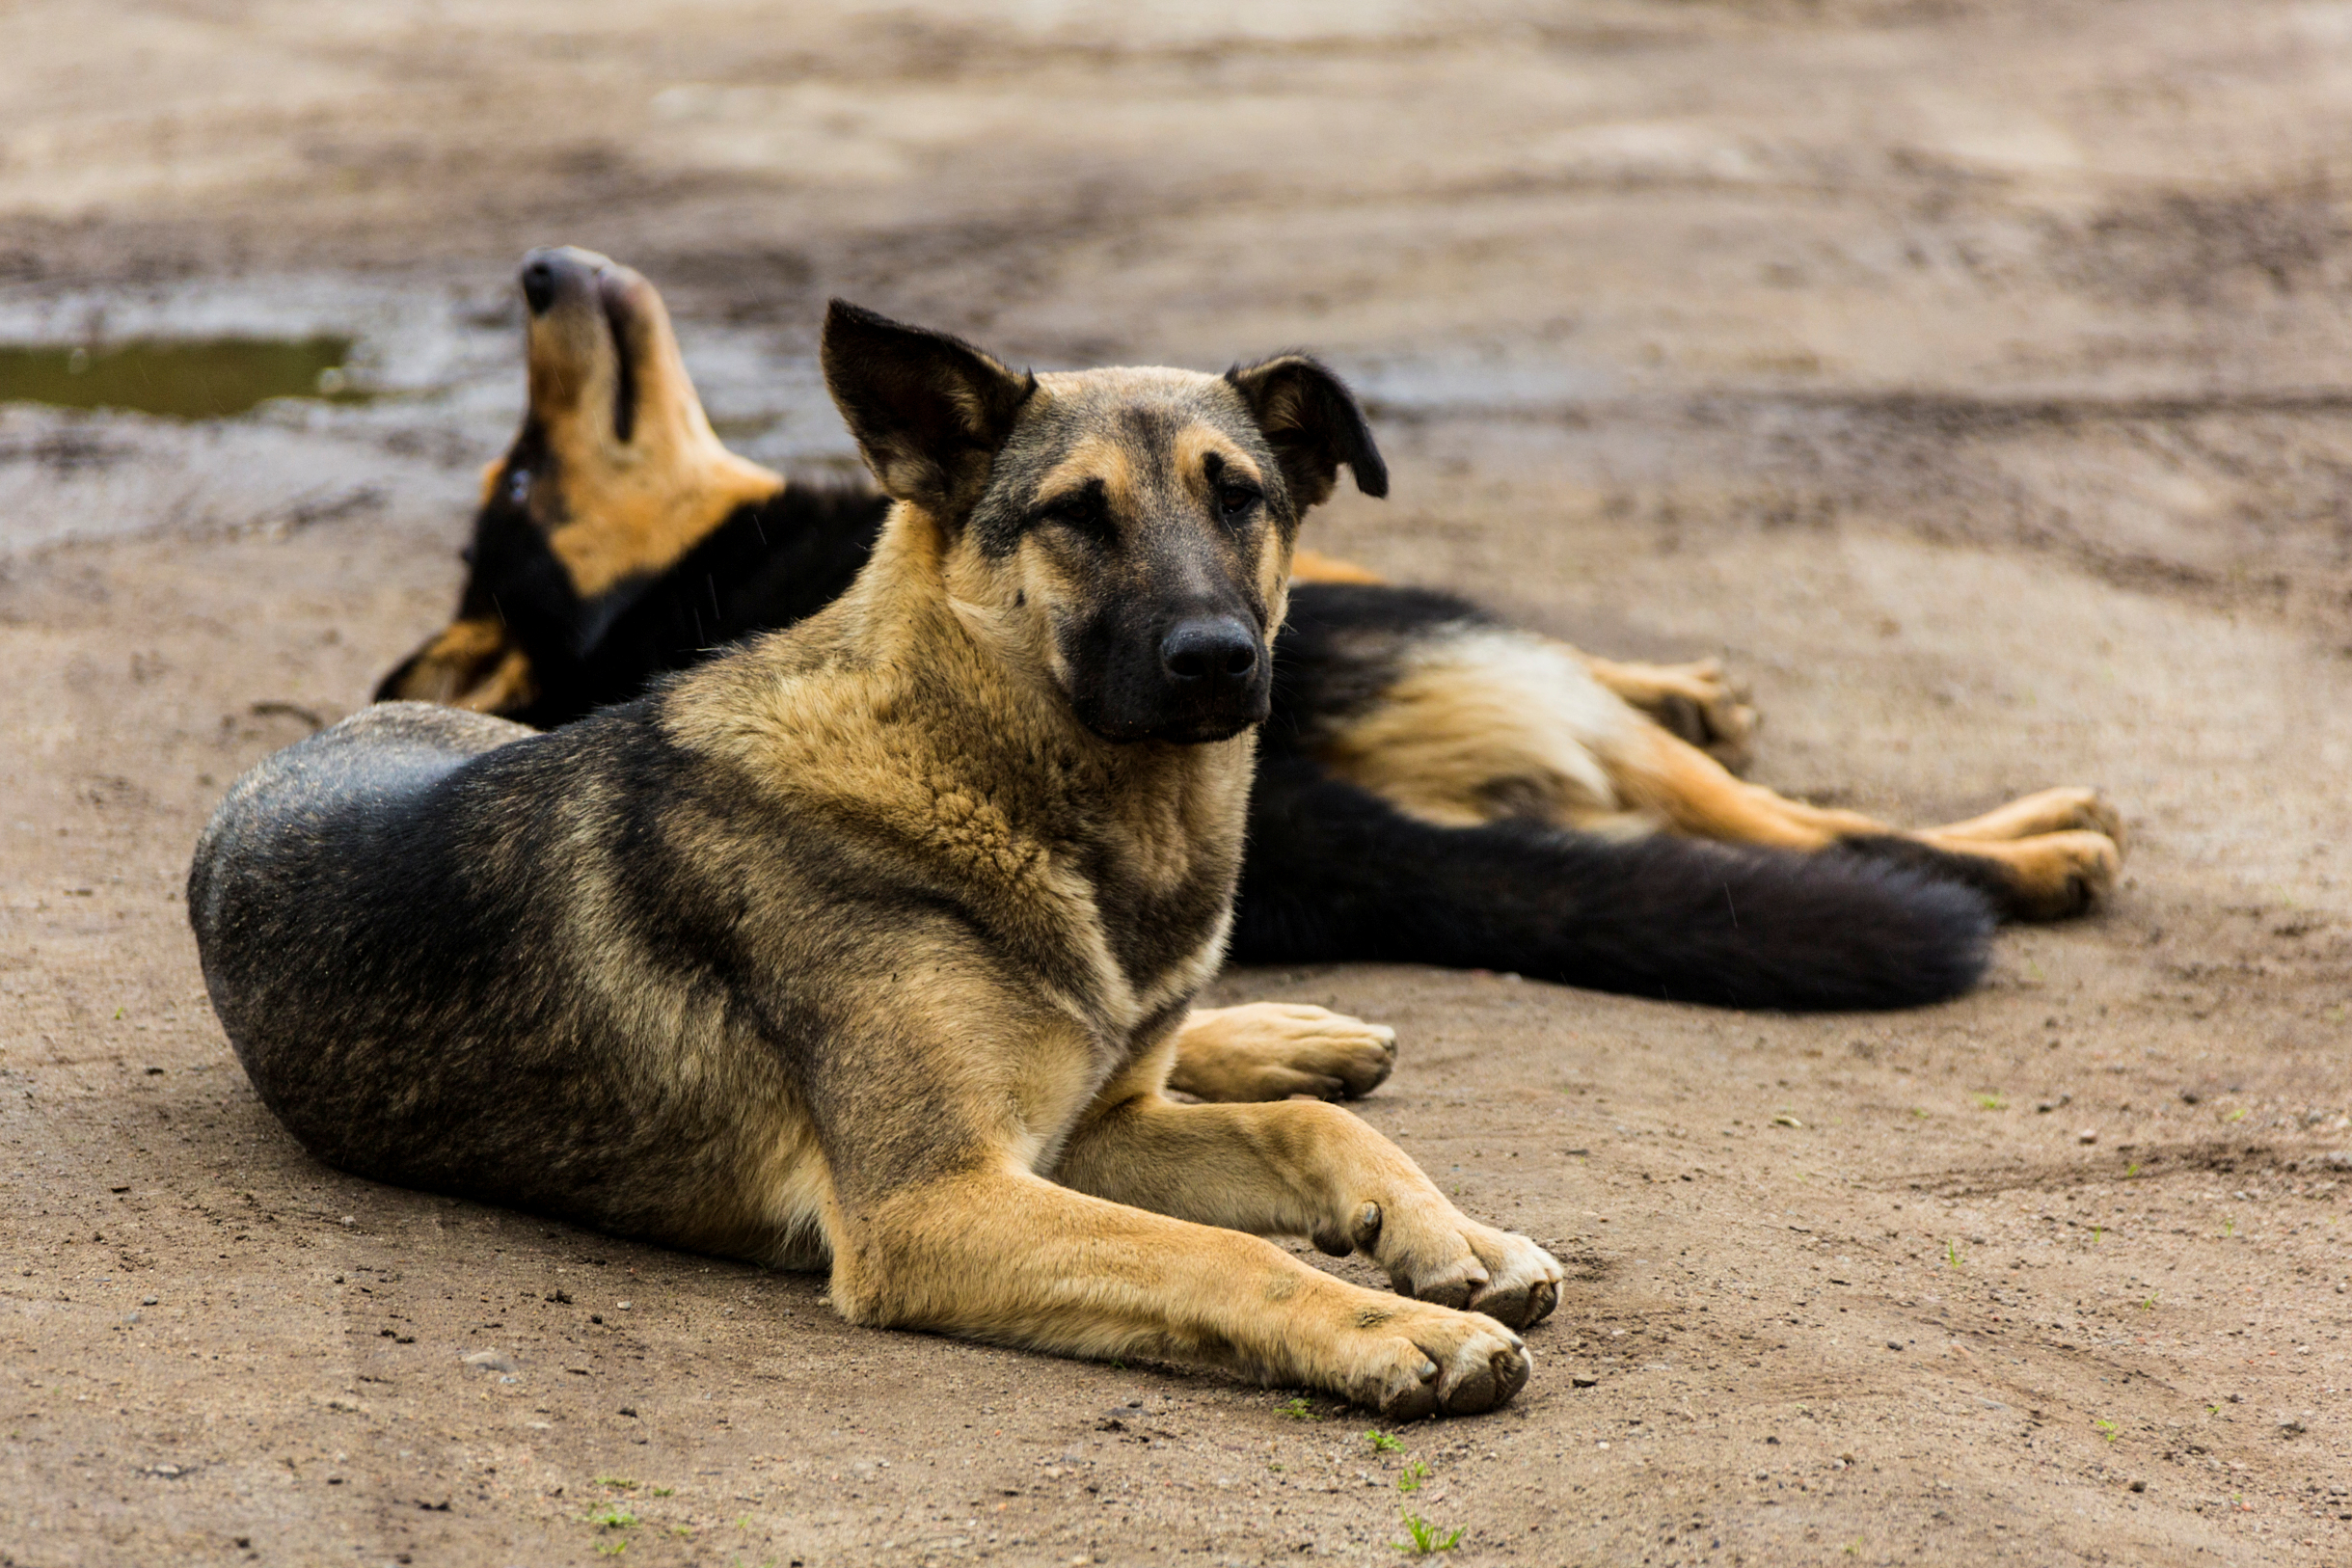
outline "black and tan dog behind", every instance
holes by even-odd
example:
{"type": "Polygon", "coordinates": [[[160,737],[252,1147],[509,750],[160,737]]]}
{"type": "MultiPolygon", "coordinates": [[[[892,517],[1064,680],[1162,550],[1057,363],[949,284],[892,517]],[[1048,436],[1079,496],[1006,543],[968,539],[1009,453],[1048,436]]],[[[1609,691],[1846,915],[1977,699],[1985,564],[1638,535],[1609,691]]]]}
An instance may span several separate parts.
{"type": "MultiPolygon", "coordinates": [[[[1379,581],[1365,569],[1298,549],[1272,662],[1271,714],[1261,729],[1230,958],[1247,965],[1374,960],[1481,968],[1659,998],[1765,1009],[1884,1009],[1939,1001],[1970,988],[1984,972],[1993,918],[2062,919],[2096,906],[2114,884],[2124,851],[2120,817],[2095,789],[2046,789],[1965,821],[1913,830],[1793,799],[1734,775],[1747,754],[1755,716],[1717,666],[1622,664],[1515,625],[1451,594],[1379,581]]],[[[520,432],[486,473],[454,618],[384,677],[377,699],[438,701],[550,728],[640,694],[666,673],[694,667],[733,642],[793,626],[837,599],[870,554],[892,502],[879,490],[786,478],[729,453],[711,429],[652,282],[607,257],[568,247],[534,250],[522,262],[529,395],[520,432]]],[[[1181,1029],[1173,1087],[1219,1100],[1360,1093],[1386,1071],[1392,1041],[1332,1013],[1260,1006],[1197,1012],[1181,1029]]]]}
{"type": "Polygon", "coordinates": [[[1376,493],[1384,472],[1352,398],[1325,369],[1294,355],[1216,376],[1155,368],[1020,376],[969,345],[835,304],[823,339],[826,380],[893,508],[857,581],[824,611],[554,733],[416,702],[379,705],[267,760],[235,784],[198,846],[188,898],[213,1004],[263,1100],[319,1158],[365,1176],[526,1207],[663,1244],[830,1272],[831,1301],[854,1322],[936,1330],[1077,1355],[1181,1358],[1352,1397],[1398,1419],[1493,1409],[1522,1388],[1531,1364],[1518,1332],[1554,1308],[1561,1269],[1532,1241],[1471,1221],[1404,1155],[1346,1112],[1317,1101],[1181,1104],[1162,1093],[1190,1001],[1221,962],[1240,861],[1256,739],[1300,514],[1328,495],[1342,466],[1376,493]],[[1398,1293],[1373,1292],[1306,1266],[1265,1235],[1296,1235],[1377,1261],[1398,1293]]]}

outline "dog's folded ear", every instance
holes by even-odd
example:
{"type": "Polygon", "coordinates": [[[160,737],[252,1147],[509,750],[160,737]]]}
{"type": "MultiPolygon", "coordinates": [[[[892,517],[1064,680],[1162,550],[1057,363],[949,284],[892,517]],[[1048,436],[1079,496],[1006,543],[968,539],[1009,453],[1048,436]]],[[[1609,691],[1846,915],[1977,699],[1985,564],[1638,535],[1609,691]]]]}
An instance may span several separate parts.
{"type": "Polygon", "coordinates": [[[912,501],[951,522],[969,510],[986,485],[992,458],[1009,437],[1015,416],[1036,387],[1034,374],[1016,375],[987,354],[949,335],[900,323],[836,298],[830,305],[822,338],[821,360],[828,390],[882,491],[895,499],[912,501]]]}
{"type": "Polygon", "coordinates": [[[1335,373],[1309,355],[1289,353],[1228,370],[1226,379],[1239,393],[1280,460],[1294,505],[1301,512],[1327,500],[1335,485],[1338,465],[1347,464],[1359,491],[1377,498],[1387,495],[1388,473],[1354,396],[1335,373]]]}

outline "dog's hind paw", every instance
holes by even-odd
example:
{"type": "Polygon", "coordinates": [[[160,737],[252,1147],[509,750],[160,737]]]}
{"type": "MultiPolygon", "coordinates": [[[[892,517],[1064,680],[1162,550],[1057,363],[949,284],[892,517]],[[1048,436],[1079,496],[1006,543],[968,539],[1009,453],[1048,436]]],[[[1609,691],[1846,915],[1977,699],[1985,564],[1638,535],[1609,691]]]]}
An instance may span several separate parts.
{"type": "Polygon", "coordinates": [[[2009,840],[1962,838],[1941,830],[1912,838],[1894,837],[1853,842],[1871,852],[1909,860],[1935,874],[1956,876],[1992,895],[2008,919],[2049,922],[2085,914],[2110,898],[2121,872],[2122,851],[2109,835],[2087,829],[2069,829],[2009,840]]]}
{"type": "Polygon", "coordinates": [[[2107,835],[2086,829],[2040,834],[2003,846],[2016,873],[2014,914],[2025,920],[2058,920],[2085,914],[2109,899],[2120,873],[2122,851],[2107,835]]]}
{"type": "Polygon", "coordinates": [[[1194,1011],[1179,1032],[1168,1087],[1205,1100],[1228,1102],[1270,1101],[1304,1095],[1326,1100],[1358,1098],[1385,1081],[1396,1061],[1394,1030],[1311,1005],[1257,1003],[1229,1008],[1194,1011]]]}

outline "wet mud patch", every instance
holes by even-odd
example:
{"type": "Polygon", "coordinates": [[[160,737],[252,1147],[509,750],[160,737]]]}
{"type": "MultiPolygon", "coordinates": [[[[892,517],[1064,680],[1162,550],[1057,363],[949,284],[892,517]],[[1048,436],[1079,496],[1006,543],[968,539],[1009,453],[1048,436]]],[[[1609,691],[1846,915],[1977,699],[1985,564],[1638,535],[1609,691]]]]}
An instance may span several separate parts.
{"type": "Polygon", "coordinates": [[[193,340],[139,340],[104,345],[0,345],[0,402],[29,402],[68,409],[141,413],[183,419],[220,419],[243,414],[270,399],[290,397],[352,403],[367,400],[347,367],[354,342],[349,338],[322,336],[289,339],[232,338],[193,340]]]}

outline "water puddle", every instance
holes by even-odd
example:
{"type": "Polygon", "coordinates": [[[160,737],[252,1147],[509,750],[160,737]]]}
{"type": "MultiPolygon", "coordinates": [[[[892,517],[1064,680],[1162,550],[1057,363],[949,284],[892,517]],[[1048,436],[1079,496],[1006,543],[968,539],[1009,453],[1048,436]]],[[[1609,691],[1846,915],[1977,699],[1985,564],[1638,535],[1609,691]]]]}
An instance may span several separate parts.
{"type": "Polygon", "coordinates": [[[0,345],[0,402],[31,402],[74,409],[129,411],[190,419],[217,419],[241,414],[271,398],[293,397],[343,402],[365,401],[345,366],[354,341],[347,337],[314,336],[297,338],[222,338],[200,339],[137,339],[93,347],[51,345],[0,345]]]}

